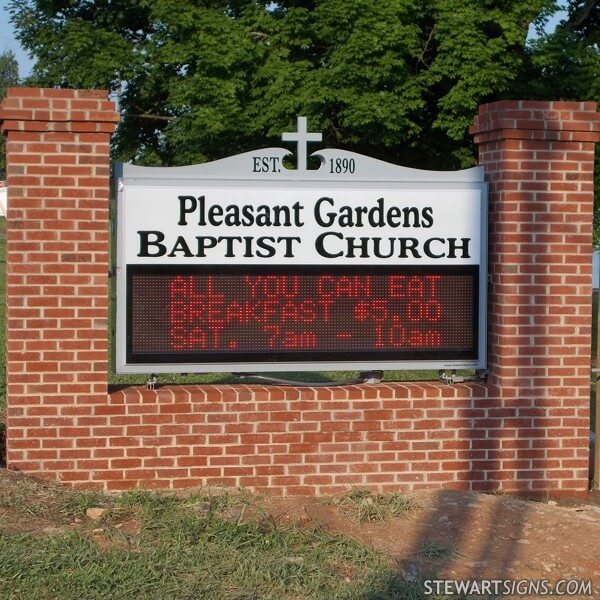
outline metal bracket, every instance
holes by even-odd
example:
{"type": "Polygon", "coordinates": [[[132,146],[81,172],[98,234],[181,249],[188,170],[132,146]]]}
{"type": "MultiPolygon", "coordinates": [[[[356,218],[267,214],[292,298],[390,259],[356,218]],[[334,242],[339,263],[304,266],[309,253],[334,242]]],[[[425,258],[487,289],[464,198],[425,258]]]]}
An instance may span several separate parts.
{"type": "Polygon", "coordinates": [[[458,383],[462,383],[470,381],[485,381],[487,377],[488,373],[488,369],[478,369],[474,377],[470,376],[464,376],[456,375],[456,370],[440,370],[438,373],[439,380],[448,384],[453,385],[458,383]]]}
{"type": "Polygon", "coordinates": [[[477,369],[476,371],[476,375],[477,379],[478,379],[485,382],[487,379],[489,373],[488,369],[477,369]]]}
{"type": "Polygon", "coordinates": [[[370,384],[377,384],[381,383],[383,376],[383,370],[373,370],[371,371],[361,372],[358,377],[363,380],[363,383],[370,384]]]}
{"type": "Polygon", "coordinates": [[[146,382],[146,388],[151,391],[156,389],[156,385],[158,381],[158,378],[156,374],[151,374],[146,382]]]}
{"type": "Polygon", "coordinates": [[[448,384],[451,385],[462,382],[464,381],[464,377],[456,377],[456,370],[440,370],[438,373],[439,380],[448,384]]]}

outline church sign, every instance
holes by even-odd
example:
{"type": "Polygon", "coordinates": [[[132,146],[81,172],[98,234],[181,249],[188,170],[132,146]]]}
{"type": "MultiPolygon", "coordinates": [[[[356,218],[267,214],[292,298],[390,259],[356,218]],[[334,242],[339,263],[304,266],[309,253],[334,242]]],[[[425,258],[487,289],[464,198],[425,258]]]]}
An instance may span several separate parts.
{"type": "Polygon", "coordinates": [[[284,167],[287,150],[279,147],[259,150],[200,165],[168,168],[118,165],[117,326],[116,368],[118,372],[171,372],[479,368],[485,368],[486,243],[487,239],[486,188],[480,167],[451,173],[408,169],[347,151],[327,149],[314,152],[321,162],[320,169],[307,170],[307,143],[321,141],[321,135],[307,132],[306,119],[298,117],[298,132],[282,134],[282,140],[298,142],[297,169],[284,167]]]}

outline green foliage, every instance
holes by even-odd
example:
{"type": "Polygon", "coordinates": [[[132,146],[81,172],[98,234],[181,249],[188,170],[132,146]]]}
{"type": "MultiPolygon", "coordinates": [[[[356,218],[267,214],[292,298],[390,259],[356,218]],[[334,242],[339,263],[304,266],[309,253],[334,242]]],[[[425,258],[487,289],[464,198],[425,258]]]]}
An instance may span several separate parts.
{"type": "Polygon", "coordinates": [[[352,520],[362,524],[368,522],[380,522],[392,517],[397,517],[405,514],[411,511],[415,508],[415,503],[409,498],[400,493],[381,494],[362,489],[356,489],[344,494],[327,500],[327,503],[336,505],[342,513],[352,520]]]}
{"type": "Polygon", "coordinates": [[[17,84],[18,80],[18,64],[12,51],[8,50],[0,54],[0,98],[4,98],[7,88],[17,84]]]}
{"type": "Polygon", "coordinates": [[[420,168],[450,169],[474,165],[476,153],[468,130],[480,103],[506,98],[598,99],[600,82],[599,41],[600,6],[592,0],[571,0],[566,3],[567,16],[552,35],[544,33],[544,27],[560,5],[554,0],[284,0],[275,3],[268,0],[114,0],[10,0],[9,9],[21,43],[37,60],[30,83],[54,86],[107,88],[117,97],[123,119],[114,141],[114,157],[143,164],[176,165],[212,160],[265,145],[280,145],[280,133],[294,126],[296,114],[306,115],[312,128],[323,131],[325,144],[420,168]],[[531,26],[539,33],[536,41],[527,41],[531,26]]]}
{"type": "Polygon", "coordinates": [[[181,164],[216,158],[255,147],[267,140],[276,144],[281,131],[294,125],[296,114],[308,115],[312,127],[324,131],[326,143],[413,166],[447,168],[474,164],[467,130],[480,103],[510,92],[511,85],[520,75],[527,55],[525,42],[529,23],[553,3],[549,0],[498,2],[474,0],[360,0],[284,1],[275,3],[252,0],[196,2],[190,0],[54,2],[43,0],[13,0],[9,6],[22,44],[37,57],[33,80],[39,84],[75,87],[107,87],[117,94],[124,119],[117,136],[116,153],[120,158],[155,164],[181,164]]]}
{"type": "MultiPolygon", "coordinates": [[[[10,50],[0,53],[0,102],[4,97],[8,87],[16,85],[19,79],[18,74],[18,64],[14,55],[10,50]]],[[[0,180],[6,179],[6,164],[5,141],[4,136],[0,135],[0,180]]]]}
{"type": "Polygon", "coordinates": [[[330,534],[318,527],[282,526],[264,512],[254,496],[195,494],[185,499],[145,492],[132,492],[116,498],[90,496],[90,502],[83,500],[84,494],[54,485],[38,486],[31,480],[22,480],[17,493],[1,505],[13,511],[13,523],[7,523],[8,531],[0,522],[0,597],[16,599],[131,599],[234,599],[332,598],[357,599],[424,598],[420,581],[407,582],[396,575],[389,557],[350,539],[330,534]],[[44,499],[57,516],[44,512],[43,516],[57,524],[40,532],[30,525],[38,515],[25,510],[31,502],[19,497],[21,489],[30,491],[33,506],[41,505],[44,499]],[[70,523],[61,516],[73,514],[73,505],[87,506],[91,501],[108,508],[101,522],[90,522],[79,512],[80,522],[70,523]],[[251,511],[232,519],[232,509],[251,506],[251,511]]]}

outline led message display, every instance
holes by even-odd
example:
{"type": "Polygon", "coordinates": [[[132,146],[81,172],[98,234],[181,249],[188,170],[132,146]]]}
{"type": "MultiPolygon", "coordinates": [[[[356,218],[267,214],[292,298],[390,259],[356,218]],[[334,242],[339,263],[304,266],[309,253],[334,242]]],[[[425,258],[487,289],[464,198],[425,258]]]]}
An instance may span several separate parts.
{"type": "Polygon", "coordinates": [[[241,267],[234,268],[152,267],[137,265],[128,268],[128,316],[129,326],[128,359],[133,362],[211,362],[259,360],[264,361],[359,360],[365,356],[384,359],[473,359],[477,358],[478,320],[478,268],[473,266],[421,267],[384,267],[373,270],[341,267],[334,270],[307,268],[284,269],[241,267]]]}

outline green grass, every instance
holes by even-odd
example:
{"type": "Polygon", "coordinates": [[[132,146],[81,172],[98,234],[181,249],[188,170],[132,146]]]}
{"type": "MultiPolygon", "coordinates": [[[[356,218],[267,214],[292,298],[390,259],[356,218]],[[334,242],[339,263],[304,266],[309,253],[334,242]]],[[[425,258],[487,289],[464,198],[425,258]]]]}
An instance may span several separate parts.
{"type": "Polygon", "coordinates": [[[368,490],[356,489],[345,494],[328,499],[324,502],[336,505],[344,515],[351,520],[362,524],[368,522],[382,522],[389,518],[401,516],[415,508],[414,502],[401,493],[383,494],[374,493],[368,490]]]}
{"type": "Polygon", "coordinates": [[[453,548],[430,541],[426,541],[417,552],[417,555],[427,558],[440,559],[448,559],[457,557],[458,555],[457,551],[453,548]]]}
{"type": "MultiPolygon", "coordinates": [[[[192,374],[162,373],[158,375],[158,384],[233,384],[242,383],[247,384],[264,383],[251,377],[240,377],[231,373],[204,373],[192,374]]],[[[260,373],[261,376],[308,383],[313,382],[319,384],[330,382],[337,382],[356,379],[359,375],[359,371],[337,371],[295,372],[282,372],[260,373]]],[[[385,371],[383,381],[430,381],[437,378],[437,372],[431,371],[385,371]]],[[[119,374],[111,370],[109,374],[109,384],[144,385],[150,374],[119,374]]]]}
{"type": "Polygon", "coordinates": [[[203,599],[244,600],[317,599],[378,600],[424,598],[421,580],[407,581],[399,575],[391,558],[355,541],[329,533],[319,527],[303,528],[279,524],[262,510],[255,496],[231,494],[215,496],[200,494],[183,499],[149,492],[130,492],[116,498],[67,490],[53,484],[40,484],[25,478],[16,482],[14,491],[0,490],[0,508],[13,508],[12,524],[25,520],[25,531],[6,533],[0,521],[0,597],[15,600],[60,600],[203,599]],[[26,530],[35,516],[63,526],[52,528],[51,534],[26,530]],[[85,517],[85,508],[93,505],[104,506],[107,510],[101,521],[91,521],[85,517]],[[127,533],[123,525],[134,520],[138,525],[134,533],[127,533]]]}

